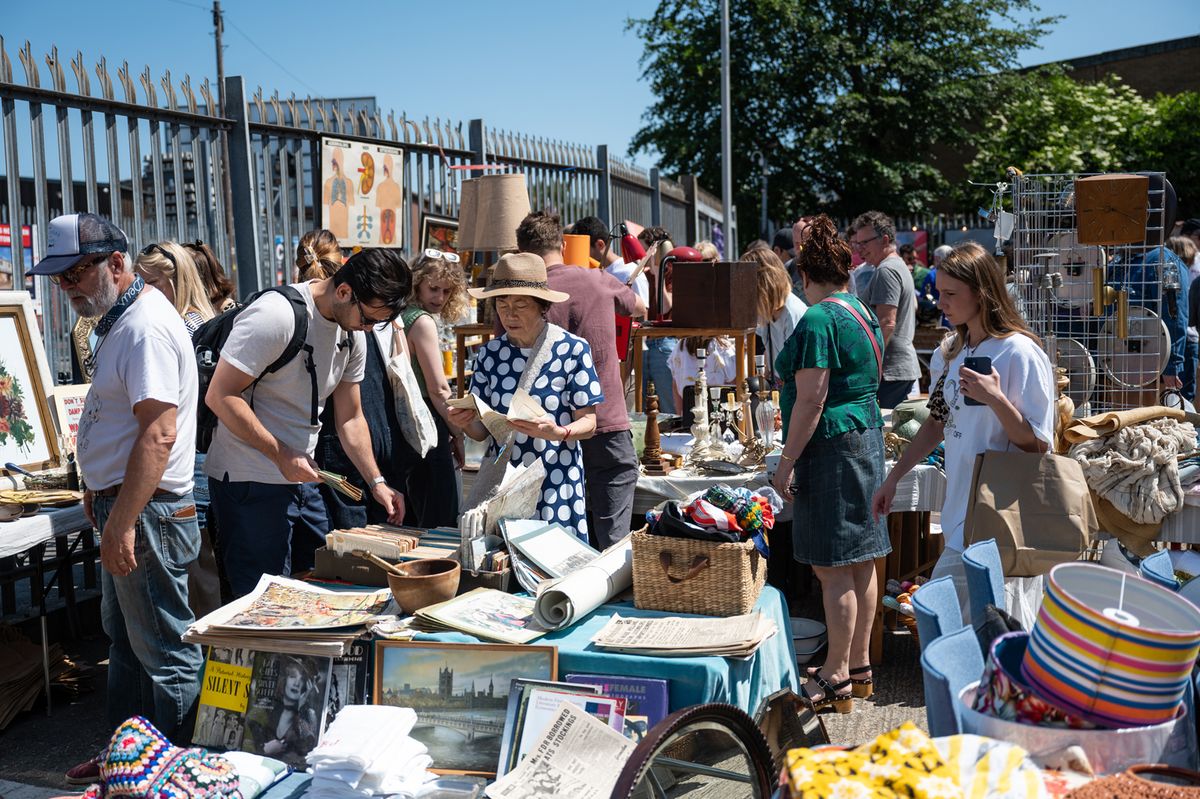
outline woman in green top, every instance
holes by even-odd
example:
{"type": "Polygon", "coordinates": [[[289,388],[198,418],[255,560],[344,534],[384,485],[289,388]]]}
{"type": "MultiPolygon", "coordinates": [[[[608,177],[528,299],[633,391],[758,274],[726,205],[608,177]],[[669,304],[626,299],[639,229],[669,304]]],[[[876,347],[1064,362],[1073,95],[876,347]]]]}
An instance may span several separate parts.
{"type": "Polygon", "coordinates": [[[451,390],[444,373],[435,315],[451,325],[462,317],[467,307],[465,275],[457,255],[427,248],[413,267],[413,294],[408,305],[401,315],[412,359],[413,368],[438,430],[438,444],[410,471],[407,495],[415,513],[417,525],[427,528],[458,525],[459,505],[459,489],[455,471],[463,462],[463,432],[449,425],[447,402],[451,397],[451,390]]]}
{"type": "Polygon", "coordinates": [[[796,261],[809,307],[776,359],[775,372],[783,382],[781,399],[785,444],[773,484],[783,497],[793,501],[793,558],[811,565],[821,583],[828,636],[828,653],[824,666],[809,670],[805,694],[816,711],[831,706],[841,713],[852,711],[853,697],[868,698],[872,692],[869,646],[878,593],[874,560],[891,552],[885,520],[872,517],[870,499],[885,478],[881,414],[876,400],[883,342],[878,323],[871,311],[847,291],[850,280],[851,250],[827,215],[815,218],[796,261]]]}

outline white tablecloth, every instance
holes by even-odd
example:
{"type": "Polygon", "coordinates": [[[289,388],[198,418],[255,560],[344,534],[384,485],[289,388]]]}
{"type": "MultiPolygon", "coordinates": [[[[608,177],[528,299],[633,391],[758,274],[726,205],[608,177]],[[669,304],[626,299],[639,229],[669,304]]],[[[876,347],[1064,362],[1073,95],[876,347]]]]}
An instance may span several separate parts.
{"type": "Polygon", "coordinates": [[[65,508],[45,510],[33,516],[24,517],[10,522],[0,523],[0,557],[7,557],[18,554],[37,544],[51,541],[56,536],[87,529],[91,526],[84,515],[82,503],[65,508]]]}

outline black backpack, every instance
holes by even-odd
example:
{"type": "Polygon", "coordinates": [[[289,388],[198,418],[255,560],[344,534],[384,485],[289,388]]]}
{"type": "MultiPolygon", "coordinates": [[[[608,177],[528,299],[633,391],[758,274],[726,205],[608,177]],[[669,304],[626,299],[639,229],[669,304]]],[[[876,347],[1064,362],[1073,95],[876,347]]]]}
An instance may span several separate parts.
{"type": "Polygon", "coordinates": [[[259,381],[266,375],[277,371],[287,364],[303,350],[306,354],[305,366],[310,376],[311,388],[311,425],[318,425],[318,392],[315,365],[312,346],[306,343],[309,322],[307,305],[301,293],[293,287],[285,285],[266,289],[251,296],[245,304],[229,309],[198,327],[192,336],[197,366],[199,388],[197,408],[196,448],[199,453],[207,453],[218,423],[217,415],[206,405],[206,395],[223,347],[239,313],[267,292],[278,292],[288,299],[294,314],[293,334],[281,355],[264,370],[251,384],[251,407],[253,407],[253,391],[259,381]]]}

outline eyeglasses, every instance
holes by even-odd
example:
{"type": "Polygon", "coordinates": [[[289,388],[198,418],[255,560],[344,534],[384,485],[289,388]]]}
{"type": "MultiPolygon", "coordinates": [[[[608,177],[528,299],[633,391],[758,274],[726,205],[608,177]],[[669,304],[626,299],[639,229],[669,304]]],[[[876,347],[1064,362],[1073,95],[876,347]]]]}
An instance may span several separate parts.
{"type": "Polygon", "coordinates": [[[111,257],[111,253],[98,256],[83,264],[77,264],[69,269],[59,274],[49,276],[50,281],[55,285],[67,284],[70,285],[77,285],[83,278],[85,272],[98,264],[106,261],[111,257]]]}
{"type": "Polygon", "coordinates": [[[870,238],[856,241],[852,239],[850,243],[852,247],[859,249],[873,241],[883,237],[877,234],[870,238]]]}
{"type": "Polygon", "coordinates": [[[157,252],[166,258],[171,264],[174,269],[178,270],[178,265],[176,259],[167,249],[156,243],[153,243],[144,248],[140,253],[141,256],[150,256],[157,252]]]}
{"type": "Polygon", "coordinates": [[[352,298],[357,306],[360,317],[360,327],[369,327],[381,331],[386,329],[392,322],[395,317],[392,315],[385,319],[376,319],[368,317],[365,312],[362,302],[352,295],[352,298]]]}
{"type": "Polygon", "coordinates": [[[426,248],[423,253],[426,258],[443,260],[449,263],[460,263],[460,257],[456,254],[451,252],[439,250],[434,248],[426,248]]]}

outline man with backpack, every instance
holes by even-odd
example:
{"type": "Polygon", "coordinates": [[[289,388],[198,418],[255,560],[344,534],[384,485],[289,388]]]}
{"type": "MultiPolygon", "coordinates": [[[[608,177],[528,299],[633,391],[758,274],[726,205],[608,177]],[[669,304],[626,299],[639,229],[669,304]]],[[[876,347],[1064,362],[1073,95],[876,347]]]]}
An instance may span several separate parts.
{"type": "MultiPolygon", "coordinates": [[[[199,552],[200,536],[192,491],[197,395],[196,365],[183,321],[169,300],[134,273],[126,235],[109,220],[91,213],[61,215],[49,223],[47,255],[29,273],[48,276],[64,293],[79,316],[99,317],[89,368],[93,377],[78,428],[76,454],[86,488],[83,511],[100,533],[102,625],[110,640],[108,673],[107,720],[113,727],[133,715],[145,715],[167,736],[191,737],[190,721],[198,693],[201,649],[180,639],[193,617],[188,604],[187,568],[199,552]]],[[[74,784],[95,781],[100,769],[94,759],[70,769],[66,778],[74,784]]]]}
{"type": "Polygon", "coordinates": [[[198,346],[203,338],[220,342],[224,330],[212,331],[209,326],[229,326],[204,401],[218,419],[205,465],[217,527],[217,550],[230,588],[236,597],[251,592],[263,574],[287,574],[312,567],[315,549],[323,544],[328,525],[324,504],[315,484],[319,479],[314,454],[324,403],[333,397],[338,435],[345,451],[394,525],[403,522],[404,497],[386,484],[372,452],[370,434],[362,412],[358,383],[363,379],[366,347],[363,331],[389,324],[400,313],[411,290],[411,271],[395,250],[373,249],[354,254],[332,277],[265,291],[230,319],[223,314],[195,332],[198,346]]]}

